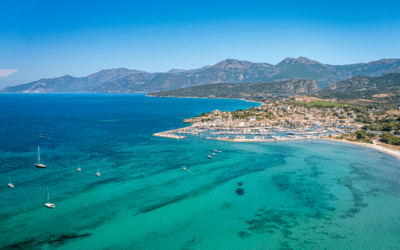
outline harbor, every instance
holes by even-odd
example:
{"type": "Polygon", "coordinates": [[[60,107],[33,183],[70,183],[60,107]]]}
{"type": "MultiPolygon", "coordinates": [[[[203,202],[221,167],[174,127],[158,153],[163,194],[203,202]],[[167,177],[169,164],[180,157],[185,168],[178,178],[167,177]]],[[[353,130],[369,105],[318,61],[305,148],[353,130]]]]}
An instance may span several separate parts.
{"type": "Polygon", "coordinates": [[[214,140],[234,142],[263,142],[274,141],[297,140],[327,138],[330,136],[339,136],[345,132],[338,129],[325,129],[317,128],[297,129],[297,130],[290,127],[276,126],[263,127],[241,128],[229,128],[205,126],[200,127],[192,125],[192,126],[176,129],[166,131],[153,134],[153,136],[175,139],[185,139],[189,136],[199,136],[209,140],[214,140]]]}

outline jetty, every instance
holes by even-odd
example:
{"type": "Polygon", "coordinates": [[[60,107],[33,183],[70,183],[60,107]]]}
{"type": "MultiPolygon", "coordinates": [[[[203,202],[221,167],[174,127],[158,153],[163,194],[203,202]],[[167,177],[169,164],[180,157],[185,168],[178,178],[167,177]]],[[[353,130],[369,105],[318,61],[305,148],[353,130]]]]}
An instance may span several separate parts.
{"type": "Polygon", "coordinates": [[[157,137],[161,137],[175,139],[184,139],[188,137],[186,136],[178,135],[174,133],[174,130],[169,131],[161,132],[153,134],[153,136],[157,137]]]}

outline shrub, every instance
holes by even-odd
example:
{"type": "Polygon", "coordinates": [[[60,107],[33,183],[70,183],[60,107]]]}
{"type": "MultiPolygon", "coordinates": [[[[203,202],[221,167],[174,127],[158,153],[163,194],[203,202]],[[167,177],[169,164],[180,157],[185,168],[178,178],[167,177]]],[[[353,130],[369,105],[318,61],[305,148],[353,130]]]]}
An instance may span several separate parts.
{"type": "Polygon", "coordinates": [[[380,140],[384,142],[389,143],[392,141],[393,137],[393,135],[391,133],[387,132],[386,133],[382,133],[380,136],[380,140]]]}
{"type": "Polygon", "coordinates": [[[356,132],[355,133],[355,134],[358,140],[359,139],[365,139],[365,137],[367,133],[365,131],[361,130],[356,132]]]}

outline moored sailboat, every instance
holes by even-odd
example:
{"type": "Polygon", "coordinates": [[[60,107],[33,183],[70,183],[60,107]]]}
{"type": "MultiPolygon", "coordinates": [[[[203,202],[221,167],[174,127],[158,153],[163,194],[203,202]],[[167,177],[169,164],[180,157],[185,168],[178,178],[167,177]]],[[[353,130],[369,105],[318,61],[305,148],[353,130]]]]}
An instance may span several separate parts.
{"type": "Polygon", "coordinates": [[[14,188],[14,185],[11,183],[10,178],[9,176],[9,182],[8,186],[11,188],[14,188]]]}
{"type": "Polygon", "coordinates": [[[47,203],[45,203],[45,206],[49,208],[53,208],[51,209],[55,208],[55,204],[51,203],[50,204],[49,197],[48,186],[47,188],[47,203]]]}
{"type": "Polygon", "coordinates": [[[36,164],[36,167],[41,168],[46,168],[46,165],[40,163],[40,150],[38,145],[38,164],[36,164]]]}
{"type": "Polygon", "coordinates": [[[100,171],[99,173],[98,168],[97,166],[97,172],[96,174],[99,178],[100,176],[100,171]]]}

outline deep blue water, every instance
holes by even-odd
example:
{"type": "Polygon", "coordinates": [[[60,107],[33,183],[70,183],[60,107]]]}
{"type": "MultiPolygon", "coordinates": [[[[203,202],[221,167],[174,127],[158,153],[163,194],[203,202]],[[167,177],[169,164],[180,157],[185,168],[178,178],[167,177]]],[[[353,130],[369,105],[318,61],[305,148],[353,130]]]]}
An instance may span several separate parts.
{"type": "Polygon", "coordinates": [[[321,140],[260,143],[234,143],[206,140],[199,135],[180,140],[152,137],[153,133],[184,126],[183,119],[216,109],[223,110],[245,109],[258,104],[235,100],[155,98],[136,95],[65,94],[61,95],[23,94],[19,95],[0,95],[0,202],[0,249],[281,249],[400,249],[399,235],[400,231],[400,171],[398,159],[367,148],[321,140]],[[40,146],[42,162],[47,165],[46,169],[35,169],[37,146],[40,146]],[[44,207],[47,186],[56,208],[51,210],[44,207]],[[206,157],[212,148],[224,151],[211,160],[206,157]],[[10,190],[7,186],[9,176],[16,188],[10,190]],[[191,171],[181,171],[184,165],[191,171]],[[95,176],[98,168],[102,176],[95,176]]]}

